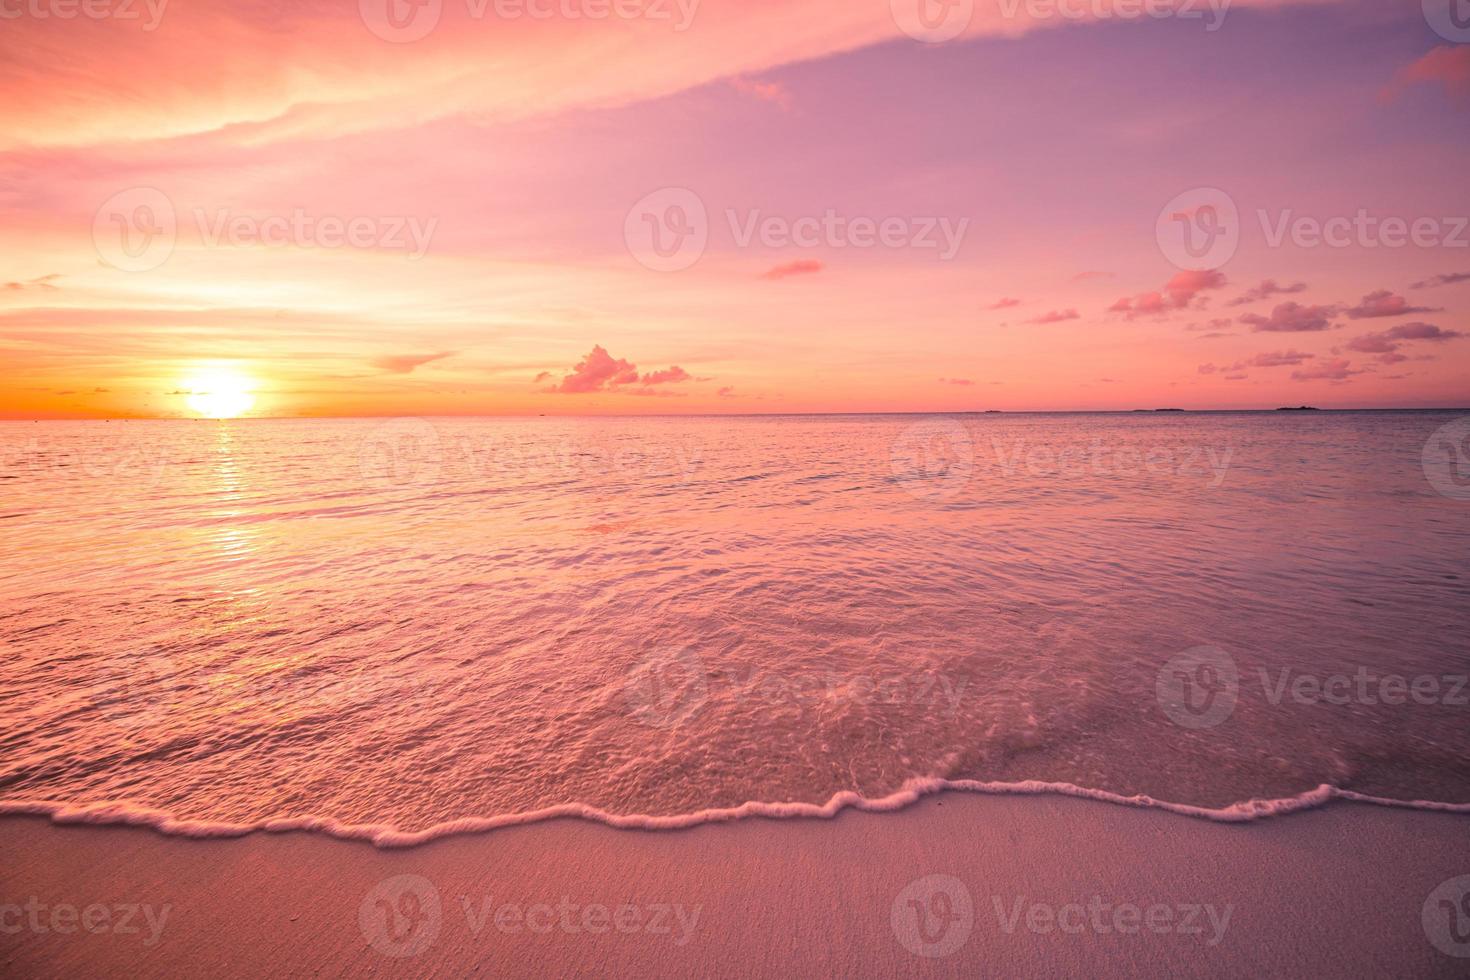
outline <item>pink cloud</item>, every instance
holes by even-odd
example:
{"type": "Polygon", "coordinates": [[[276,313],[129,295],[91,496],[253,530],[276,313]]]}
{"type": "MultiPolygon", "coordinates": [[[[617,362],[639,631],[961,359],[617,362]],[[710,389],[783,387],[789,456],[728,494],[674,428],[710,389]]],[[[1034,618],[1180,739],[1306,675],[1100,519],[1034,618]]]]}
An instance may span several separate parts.
{"type": "Polygon", "coordinates": [[[644,374],[640,380],[643,385],[654,385],[680,382],[689,380],[693,377],[683,368],[676,365],[663,370],[644,374]]]}
{"type": "Polygon", "coordinates": [[[777,104],[783,109],[791,109],[791,94],[781,83],[771,82],[762,82],[743,77],[737,77],[731,80],[731,84],[736,90],[761,100],[777,104]]]}
{"type": "Polygon", "coordinates": [[[406,374],[410,373],[420,366],[452,356],[454,352],[442,352],[434,354],[418,355],[386,355],[375,358],[371,362],[373,366],[389,373],[406,374]]]}
{"type": "Polygon", "coordinates": [[[1410,288],[1417,289],[1423,289],[1456,284],[1464,282],[1470,282],[1470,272],[1456,273],[1440,274],[1412,284],[1410,288]]]}
{"type": "Polygon", "coordinates": [[[1005,309],[1015,307],[1021,305],[1021,300],[1009,297],[1005,297],[984,308],[992,311],[1005,309]]]}
{"type": "Polygon", "coordinates": [[[1249,359],[1249,365],[1256,367],[1271,367],[1295,365],[1299,365],[1315,357],[1315,354],[1300,352],[1292,349],[1285,351],[1260,353],[1249,359]]]}
{"type": "Polygon", "coordinates": [[[635,383],[640,379],[636,366],[624,359],[614,359],[601,345],[595,345],[591,352],[583,358],[561,382],[548,391],[571,394],[603,391],[609,386],[614,386],[635,383]]]}
{"type": "Polygon", "coordinates": [[[762,274],[760,278],[770,281],[777,281],[795,276],[808,275],[819,273],[825,269],[824,263],[818,260],[797,260],[776,266],[762,274]]]}
{"type": "Polygon", "coordinates": [[[1351,319],[1381,318],[1439,311],[1430,308],[1413,306],[1403,297],[1386,290],[1378,290],[1365,296],[1357,306],[1344,310],[1345,314],[1351,319]]]}
{"type": "Polygon", "coordinates": [[[1459,101],[1470,101],[1470,46],[1458,45],[1437,47],[1400,71],[1384,93],[1386,99],[1396,99],[1411,85],[1426,83],[1438,83],[1442,85],[1447,95],[1459,101]]]}
{"type": "Polygon", "coordinates": [[[1109,312],[1122,313],[1130,320],[1142,316],[1157,316],[1176,310],[1189,308],[1204,292],[1223,288],[1227,283],[1225,276],[1217,270],[1203,271],[1186,271],[1178,273],[1159,290],[1120,299],[1109,308],[1109,312]]]}
{"type": "Polygon", "coordinates": [[[1052,310],[1040,316],[1024,321],[1025,323],[1042,325],[1059,323],[1079,319],[1080,315],[1076,309],[1069,308],[1064,310],[1052,310]]]}
{"type": "Polygon", "coordinates": [[[939,383],[963,387],[969,387],[974,386],[975,382],[969,379],[951,378],[940,378],[939,383]]]}
{"type": "Polygon", "coordinates": [[[1443,342],[1464,337],[1462,333],[1452,330],[1444,330],[1436,325],[1420,322],[1398,325],[1388,330],[1364,335],[1351,339],[1346,346],[1348,350],[1378,355],[1377,360],[1387,364],[1399,363],[1409,358],[1400,353],[1401,345],[1406,342],[1422,341],[1443,342]]]}
{"type": "Polygon", "coordinates": [[[684,369],[676,365],[669,368],[640,375],[636,365],[626,359],[614,358],[600,345],[596,345],[558,384],[545,390],[549,393],[580,394],[617,390],[621,393],[643,395],[668,394],[652,390],[654,386],[692,380],[692,376],[684,369]]]}
{"type": "Polygon", "coordinates": [[[1364,372],[1352,368],[1349,360],[1339,358],[1326,361],[1310,369],[1294,371],[1291,376],[1292,380],[1301,381],[1323,380],[1338,381],[1345,381],[1364,372]]]}
{"type": "Polygon", "coordinates": [[[1256,314],[1249,314],[1239,317],[1240,322],[1251,326],[1254,332],[1313,332],[1331,329],[1331,320],[1337,313],[1333,307],[1318,305],[1304,306],[1295,302],[1288,302],[1276,306],[1269,317],[1256,314]]]}
{"type": "Polygon", "coordinates": [[[1292,349],[1286,351],[1264,352],[1222,368],[1218,368],[1213,363],[1201,365],[1197,372],[1205,375],[1213,374],[1218,371],[1233,372],[1241,372],[1249,368],[1267,368],[1300,365],[1317,356],[1292,349]]]}
{"type": "Polygon", "coordinates": [[[23,281],[11,281],[4,284],[5,289],[15,291],[31,289],[38,289],[50,291],[54,291],[59,288],[53,284],[55,280],[61,278],[60,274],[50,274],[23,281]]]}
{"type": "Polygon", "coordinates": [[[1229,306],[1239,306],[1261,301],[1280,295],[1297,294],[1303,292],[1308,288],[1306,284],[1300,282],[1284,286],[1280,285],[1273,278],[1262,281],[1260,285],[1250,290],[1228,303],[1229,306]]]}
{"type": "Polygon", "coordinates": [[[1445,330],[1435,325],[1417,321],[1393,327],[1385,333],[1393,339],[1409,341],[1418,340],[1443,341],[1460,338],[1465,335],[1455,330],[1445,330]]]}

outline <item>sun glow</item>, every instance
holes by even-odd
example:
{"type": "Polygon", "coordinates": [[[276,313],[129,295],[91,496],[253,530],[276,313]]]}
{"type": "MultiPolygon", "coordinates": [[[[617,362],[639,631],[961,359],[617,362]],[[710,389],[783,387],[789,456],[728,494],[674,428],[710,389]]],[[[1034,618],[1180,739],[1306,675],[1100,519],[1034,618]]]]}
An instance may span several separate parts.
{"type": "Polygon", "coordinates": [[[255,397],[251,390],[253,383],[251,379],[232,368],[214,367],[202,370],[192,375],[183,382],[182,389],[186,394],[186,402],[191,412],[200,418],[223,419],[236,418],[248,412],[255,405],[255,397]]]}

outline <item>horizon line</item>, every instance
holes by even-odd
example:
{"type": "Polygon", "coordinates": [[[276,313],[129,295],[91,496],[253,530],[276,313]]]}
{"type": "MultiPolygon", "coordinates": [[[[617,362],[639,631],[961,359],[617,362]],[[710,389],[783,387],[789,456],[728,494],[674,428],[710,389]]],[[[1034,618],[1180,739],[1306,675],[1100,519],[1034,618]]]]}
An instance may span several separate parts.
{"type": "Polygon", "coordinates": [[[500,418],[537,419],[561,419],[637,418],[646,419],[893,416],[897,417],[979,415],[1090,415],[1107,414],[1130,415],[1175,414],[1270,414],[1303,412],[1324,413],[1409,412],[1470,413],[1470,406],[1388,407],[1365,406],[1342,408],[1325,408],[1314,406],[1280,406],[1273,408],[1173,408],[1099,409],[1035,409],[1013,410],[989,409],[953,410],[879,411],[702,412],[680,413],[419,413],[380,415],[244,415],[228,418],[215,418],[203,416],[151,416],[147,415],[82,417],[74,416],[0,417],[0,423],[148,421],[187,422],[305,421],[340,420],[379,420],[403,418],[473,419],[500,418]]]}

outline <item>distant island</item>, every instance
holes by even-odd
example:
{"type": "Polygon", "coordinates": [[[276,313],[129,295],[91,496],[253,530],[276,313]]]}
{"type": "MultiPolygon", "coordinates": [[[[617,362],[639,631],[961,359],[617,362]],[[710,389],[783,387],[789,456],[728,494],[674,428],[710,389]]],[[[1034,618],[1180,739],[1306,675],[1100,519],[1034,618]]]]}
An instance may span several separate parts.
{"type": "Polygon", "coordinates": [[[1285,407],[1279,408],[1275,411],[1284,412],[1293,412],[1316,411],[1321,411],[1318,408],[1309,406],[1302,406],[1298,407],[1285,407]]]}

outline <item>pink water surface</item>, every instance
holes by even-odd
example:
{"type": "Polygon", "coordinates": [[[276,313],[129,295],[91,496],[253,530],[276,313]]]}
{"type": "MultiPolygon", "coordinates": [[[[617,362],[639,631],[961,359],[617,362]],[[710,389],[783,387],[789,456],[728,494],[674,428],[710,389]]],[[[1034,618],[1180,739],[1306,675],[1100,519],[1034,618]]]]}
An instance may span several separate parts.
{"type": "Polygon", "coordinates": [[[1047,781],[1207,807],[1305,793],[1323,784],[1395,799],[1470,802],[1470,708],[1453,696],[1470,667],[1470,501],[1437,490],[1422,464],[1426,442],[1454,413],[1151,414],[583,419],[284,420],[0,424],[0,803],[126,804],[185,820],[243,824],[306,815],[413,831],[466,818],[506,818],[566,804],[665,818],[758,802],[823,804],[841,792],[876,801],[917,780],[1047,781]],[[1181,714],[1160,685],[1201,648],[1237,672],[1229,716],[1181,714]],[[1277,685],[1355,675],[1437,680],[1434,700],[1273,698],[1277,685]]]}

